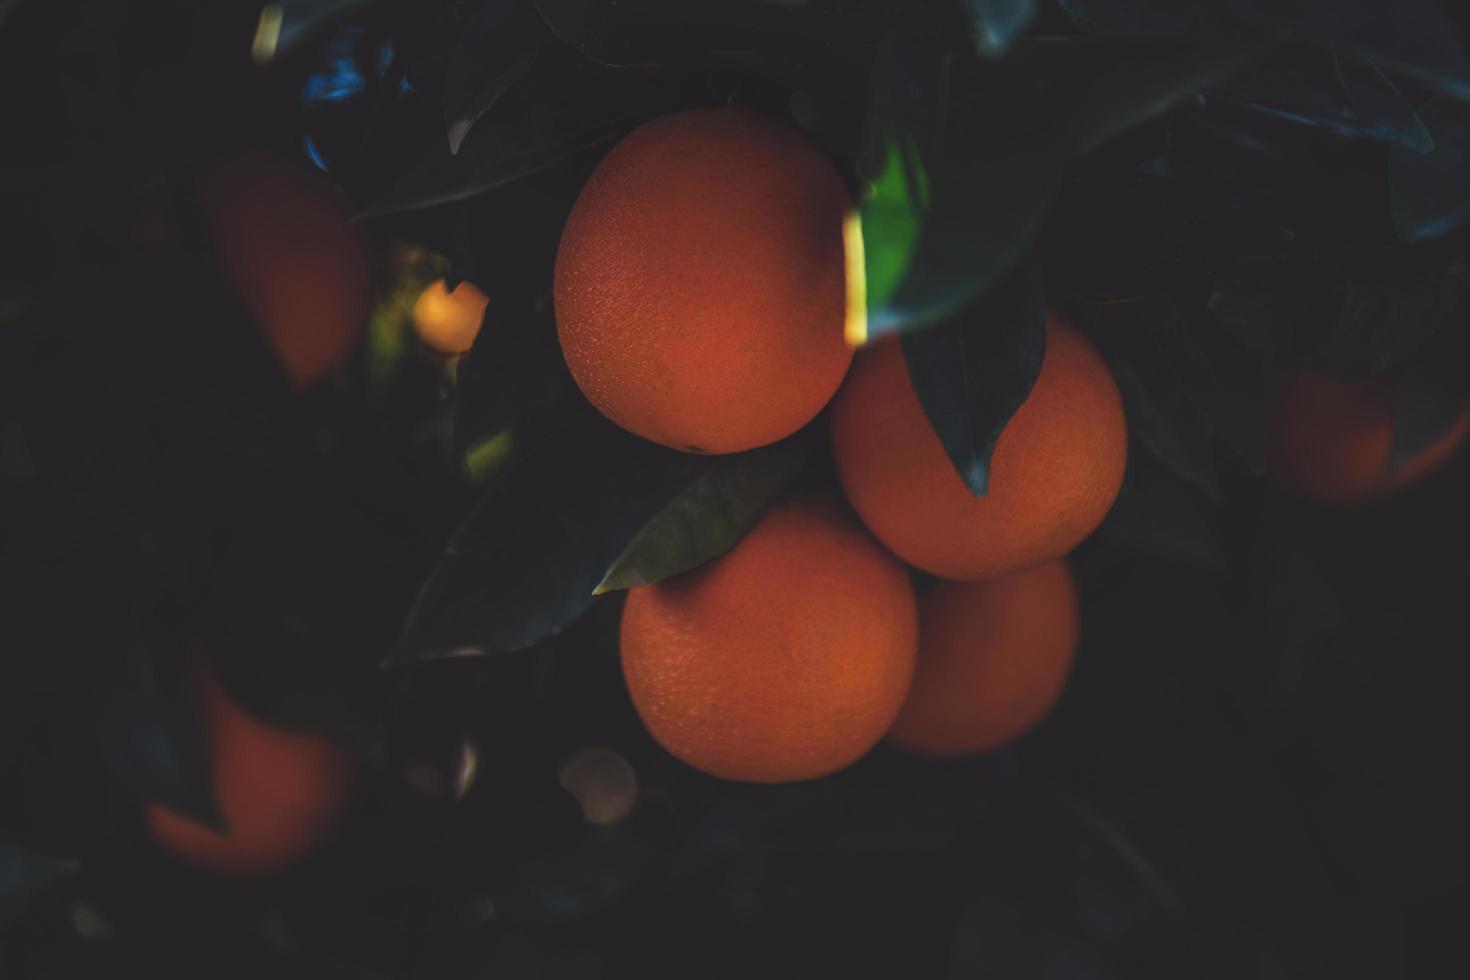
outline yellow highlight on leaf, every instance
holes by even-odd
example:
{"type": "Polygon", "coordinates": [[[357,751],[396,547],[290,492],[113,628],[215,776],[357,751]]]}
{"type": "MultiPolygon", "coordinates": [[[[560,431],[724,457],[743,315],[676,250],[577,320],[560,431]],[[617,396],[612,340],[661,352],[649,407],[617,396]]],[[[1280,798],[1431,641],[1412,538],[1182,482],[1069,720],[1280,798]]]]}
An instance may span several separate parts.
{"type": "Polygon", "coordinates": [[[258,65],[267,65],[272,61],[276,53],[284,20],[284,13],[281,5],[273,2],[262,9],[252,45],[251,54],[252,60],[258,65]]]}
{"type": "Polygon", "coordinates": [[[868,341],[866,262],[861,215],[857,208],[852,208],[844,215],[843,230],[846,282],[846,307],[844,329],[844,339],[849,346],[855,348],[863,346],[868,341]]]}

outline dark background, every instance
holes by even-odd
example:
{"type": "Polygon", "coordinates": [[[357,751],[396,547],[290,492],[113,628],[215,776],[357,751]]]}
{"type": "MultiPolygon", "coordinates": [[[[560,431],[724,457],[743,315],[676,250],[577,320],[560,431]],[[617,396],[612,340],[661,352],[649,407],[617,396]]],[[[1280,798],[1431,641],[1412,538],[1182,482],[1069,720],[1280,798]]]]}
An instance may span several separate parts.
{"type": "MultiPolygon", "coordinates": [[[[1264,421],[1273,384],[1302,364],[1352,378],[1391,369],[1426,403],[1470,394],[1464,279],[1470,209],[1464,13],[1432,3],[1301,5],[1262,21],[1260,4],[1039,3],[1028,36],[998,63],[974,54],[974,20],[1004,3],[717,3],[697,15],[658,4],[292,4],[307,28],[268,68],[250,62],[259,5],[25,0],[0,6],[0,916],[0,977],[179,975],[365,978],[743,976],[1379,978],[1439,974],[1455,961],[1466,904],[1463,691],[1470,454],[1394,499],[1346,512],[1295,500],[1262,475],[1264,421]],[[563,214],[608,141],[643,118],[679,106],[737,101],[796,118],[858,184],[878,58],[921,68],[948,50],[962,98],[934,195],[964,247],[1011,257],[973,273],[975,294],[1010,267],[1014,238],[975,241],[1030,193],[965,157],[992,142],[1025,163],[1026,139],[1100,89],[1118,101],[1086,110],[1109,139],[1069,150],[1021,260],[1043,270],[1048,302],[1070,314],[1115,363],[1133,436],[1128,482],[1112,517],[1074,556],[1083,600],[1083,649],[1062,706],[1039,732],[990,759],[922,762],[883,746],[843,774],[775,788],[721,783],[678,764],[646,737],[623,691],[616,655],[617,596],[554,614],[510,583],[579,582],[572,545],[617,519],[595,501],[627,499],[623,471],[663,466],[580,406],[550,339],[546,294],[563,214]],[[258,145],[322,163],[365,214],[385,296],[401,271],[391,244],[425,245],[492,296],[486,328],[454,381],[427,351],[370,344],[338,379],[302,395],[291,391],[256,332],[217,281],[187,175],[218,153],[258,145]],[[266,717],[332,732],[365,759],[357,794],[338,835],[296,870],[266,882],[219,881],[177,866],[152,845],[137,815],[143,798],[198,806],[206,783],[181,663],[194,642],[212,651],[236,696],[266,717]],[[585,745],[612,746],[638,773],[639,808],[614,828],[588,827],[557,769],[585,745]],[[485,552],[462,575],[484,619],[402,627],[449,536],[478,503],[485,552]],[[449,158],[445,125],[517,50],[539,54],[449,158]],[[1115,85],[1118,66],[1159,69],[1170,112],[1134,114],[1115,85]],[[511,424],[518,456],[487,484],[460,467],[465,449],[511,424]],[[1240,74],[1167,74],[1178,59],[1199,66],[1224,42],[1273,45],[1240,74]],[[448,636],[475,643],[514,627],[535,643],[477,657],[438,659],[448,636]],[[166,248],[139,247],[130,232],[141,203],[162,205],[176,234],[166,248]],[[479,762],[473,780],[454,785],[467,751],[479,762]],[[1362,56],[1365,23],[1385,48],[1362,56]]],[[[1404,444],[1433,437],[1432,413],[1397,430],[1404,444]]],[[[800,479],[831,484],[819,451],[800,479]]]]}

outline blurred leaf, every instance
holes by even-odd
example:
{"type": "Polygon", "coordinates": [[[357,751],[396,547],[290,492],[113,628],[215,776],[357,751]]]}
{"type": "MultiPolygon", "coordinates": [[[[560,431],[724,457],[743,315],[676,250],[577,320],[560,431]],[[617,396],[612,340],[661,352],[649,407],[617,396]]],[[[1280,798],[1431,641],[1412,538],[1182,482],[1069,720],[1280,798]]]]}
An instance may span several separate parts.
{"type": "Polygon", "coordinates": [[[1150,893],[1161,909],[1176,921],[1184,921],[1186,914],[1184,903],[1165,877],[1139,848],[1121,826],[1091,803],[1059,785],[1052,785],[1051,796],[1104,843],[1121,859],[1141,885],[1150,893]]]}
{"type": "Polygon", "coordinates": [[[1309,356],[1313,368],[1335,377],[1354,379],[1377,374],[1410,358],[1427,338],[1458,316],[1470,291],[1470,257],[1453,245],[1430,243],[1423,245],[1397,245],[1384,248],[1295,251],[1257,257],[1230,265],[1217,274],[1209,303],[1211,311],[1236,335],[1261,350],[1309,356]]]}
{"type": "Polygon", "coordinates": [[[1464,414],[1467,407],[1462,397],[1429,377],[1422,371],[1410,370],[1397,380],[1393,394],[1393,432],[1390,471],[1429,447],[1445,435],[1464,414]]]}
{"type": "Polygon", "coordinates": [[[1213,449],[1213,440],[1203,417],[1175,388],[1175,380],[1157,365],[1142,366],[1136,361],[1113,361],[1112,366],[1124,403],[1130,437],[1175,475],[1218,502],[1221,492],[1213,449]],[[1140,371],[1148,371],[1150,380],[1146,382],[1140,371]]]}
{"type": "Polygon", "coordinates": [[[975,32],[976,47],[979,53],[986,57],[998,57],[1005,54],[1016,39],[1024,32],[1036,15],[1036,0],[965,0],[965,6],[975,32]]]}
{"type": "Polygon", "coordinates": [[[527,0],[482,0],[480,8],[462,30],[445,71],[443,102],[450,154],[457,154],[466,137],[479,119],[492,109],[504,94],[527,73],[540,54],[542,39],[534,9],[527,0]]]}
{"type": "Polygon", "coordinates": [[[901,341],[913,386],[929,420],[954,465],[974,495],[982,498],[987,493],[990,459],[1003,428],[1029,394],[1041,369],[1045,348],[1046,307],[1038,266],[1033,262],[1023,266],[943,326],[903,335],[901,341]]]}
{"type": "Polygon", "coordinates": [[[1238,38],[1228,35],[1223,39],[1185,45],[1140,45],[1111,58],[1105,67],[1078,89],[1076,96],[1064,110],[1063,125],[1067,129],[1075,153],[1088,153],[1115,137],[1196,97],[1202,88],[1225,79],[1269,50],[1274,42],[1258,38],[1238,38]]]}
{"type": "Polygon", "coordinates": [[[1310,42],[1333,45],[1391,70],[1406,74],[1457,98],[1470,99],[1470,58],[1458,39],[1459,34],[1439,0],[1403,0],[1393,3],[1345,3],[1340,0],[1302,0],[1288,4],[1267,0],[1058,0],[1060,5],[1084,31],[1138,36],[1208,38],[1244,26],[1276,33],[1288,33],[1310,42]]]}
{"type": "Polygon", "coordinates": [[[1098,530],[1099,536],[1148,555],[1206,570],[1223,570],[1226,554],[1221,529],[1206,511],[1205,503],[1151,455],[1134,453],[1131,457],[1123,491],[1098,530]]]}
{"type": "Polygon", "coordinates": [[[1417,154],[1428,153],[1435,144],[1431,134],[1397,88],[1374,64],[1341,60],[1334,51],[1298,46],[1273,53],[1209,88],[1207,99],[1223,101],[1292,122],[1318,127],[1341,136],[1398,144],[1417,154]]]}
{"type": "Polygon", "coordinates": [[[472,197],[553,165],[577,153],[612,140],[646,119],[676,108],[687,96],[683,90],[641,73],[608,73],[550,56],[542,59],[475,124],[455,154],[446,143],[436,146],[406,175],[364,209],[363,217],[375,217],[396,212],[426,208],[472,197]]]}
{"type": "Polygon", "coordinates": [[[1437,96],[1421,108],[1420,115],[1433,140],[1433,148],[1427,153],[1417,153],[1399,146],[1391,149],[1388,161],[1390,204],[1394,225],[1401,240],[1413,242],[1437,237],[1464,225],[1470,218],[1470,106],[1437,96]]]}
{"type": "Polygon", "coordinates": [[[94,718],[105,762],[117,777],[143,800],[156,801],[212,827],[223,826],[212,788],[206,734],[186,664],[183,643],[168,630],[148,630],[137,620],[120,626],[119,647],[111,657],[110,670],[95,677],[97,706],[94,718]]]}
{"type": "Polygon", "coordinates": [[[732,549],[755,524],[768,505],[783,491],[807,459],[811,441],[809,428],[775,444],[732,455],[702,457],[689,483],[639,531],[593,591],[598,594],[649,584],[696,567],[732,549]]]}
{"type": "Polygon", "coordinates": [[[76,874],[79,869],[76,862],[39,853],[15,842],[0,839],[0,926],[7,925],[22,913],[33,898],[63,880],[76,874]]]}
{"type": "Polygon", "coordinates": [[[627,545],[681,486],[687,485],[700,459],[648,443],[617,428],[578,400],[570,400],[558,425],[544,430],[529,451],[510,467],[459,528],[421,591],[391,663],[400,664],[437,657],[492,653],[526,648],[569,624],[593,605],[595,588],[627,545]]]}
{"type": "Polygon", "coordinates": [[[1265,362],[1227,334],[1208,316],[1185,317],[1173,302],[1163,299],[1143,321],[1161,359],[1160,370],[1175,378],[1176,389],[1193,404],[1210,432],[1218,436],[1257,474],[1265,471],[1266,411],[1273,389],[1265,362]]]}
{"type": "Polygon", "coordinates": [[[372,0],[274,0],[263,5],[251,51],[253,59],[259,64],[268,64],[289,53],[323,27],[358,8],[366,5],[372,0]]]}
{"type": "Polygon", "coordinates": [[[1088,949],[1024,895],[1005,890],[997,883],[988,883],[964,905],[955,926],[945,977],[954,980],[1010,980],[1014,978],[1066,978],[1070,980],[1103,980],[1110,975],[1094,950],[1088,949]]]}

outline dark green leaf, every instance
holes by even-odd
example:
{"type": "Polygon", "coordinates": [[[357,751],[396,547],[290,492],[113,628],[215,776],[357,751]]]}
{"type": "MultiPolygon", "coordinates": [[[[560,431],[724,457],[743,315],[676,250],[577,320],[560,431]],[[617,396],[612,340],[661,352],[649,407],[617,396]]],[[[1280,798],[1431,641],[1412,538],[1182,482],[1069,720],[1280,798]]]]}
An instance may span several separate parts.
{"type": "Polygon", "coordinates": [[[1087,153],[1117,136],[1196,97],[1201,88],[1219,82],[1271,49],[1273,42],[1257,38],[1230,38],[1185,45],[1142,45],[1113,62],[1080,87],[1064,113],[1064,124],[1076,153],[1087,153]]]}
{"type": "Polygon", "coordinates": [[[1435,145],[1431,134],[1394,84],[1375,65],[1340,59],[1335,52],[1297,45],[1258,61],[1208,89],[1207,99],[1223,101],[1292,122],[1318,127],[1343,136],[1398,144],[1415,153],[1426,153],[1435,145]]]}
{"type": "Polygon", "coordinates": [[[1268,0],[1058,0],[1079,27],[1089,31],[1137,36],[1208,38],[1244,26],[1276,34],[1286,33],[1317,44],[1335,45],[1393,71],[1408,75],[1458,98],[1470,98],[1470,62],[1455,26],[1438,0],[1404,0],[1394,3],[1346,3],[1341,0],[1306,0],[1288,4],[1268,0]]]}
{"type": "Polygon", "coordinates": [[[1177,388],[1175,379],[1155,363],[1144,365],[1139,362],[1114,362],[1112,367],[1124,401],[1130,437],[1176,476],[1218,502],[1221,494],[1214,456],[1213,439],[1203,418],[1177,388]]]}
{"type": "Polygon", "coordinates": [[[869,305],[867,335],[870,341],[893,331],[919,329],[940,322],[981,294],[1011,271],[1036,235],[1059,184],[1066,158],[1064,141],[1019,78],[1010,80],[1020,88],[1004,99],[956,79],[955,90],[963,94],[947,112],[949,123],[940,143],[931,152],[920,144],[932,202],[905,276],[884,305],[869,305]]]}
{"type": "Polygon", "coordinates": [[[0,926],[8,924],[23,912],[33,898],[63,880],[76,874],[79,866],[74,862],[39,853],[14,842],[0,839],[0,926]]]}
{"type": "Polygon", "coordinates": [[[1039,272],[1034,263],[1028,263],[964,310],[952,322],[926,331],[907,333],[901,339],[913,385],[928,418],[955,467],[977,498],[987,493],[991,454],[1005,425],[1026,398],[1039,374],[1044,356],[1046,308],[1039,272]]]}
{"type": "Polygon", "coordinates": [[[112,657],[111,674],[100,674],[96,680],[97,709],[95,714],[97,733],[106,763],[116,776],[143,799],[157,801],[208,825],[219,827],[222,821],[211,785],[205,734],[186,663],[183,643],[171,629],[147,630],[141,622],[120,624],[120,645],[112,657]]]}
{"type": "Polygon", "coordinates": [[[639,531],[593,591],[598,594],[649,584],[694,568],[730,550],[753,527],[767,506],[788,484],[806,460],[810,446],[809,429],[776,444],[737,454],[702,458],[690,482],[639,531]]]}
{"type": "Polygon", "coordinates": [[[11,419],[0,419],[0,476],[9,479],[29,479],[35,475],[35,464],[30,452],[24,431],[19,422],[11,419]]]}
{"type": "Polygon", "coordinates": [[[1433,99],[1420,109],[1420,116],[1432,136],[1433,148],[1429,153],[1418,153],[1396,146],[1390,153],[1388,167],[1391,212],[1397,233],[1403,241],[1418,241],[1437,237],[1464,225],[1470,218],[1470,106],[1441,97],[1433,99]]]}
{"type": "Polygon", "coordinates": [[[542,432],[539,441],[517,461],[460,526],[422,590],[391,663],[523,649],[562,629],[592,606],[595,589],[627,545],[681,486],[686,486],[701,459],[660,447],[622,431],[577,399],[571,399],[559,426],[542,432]]]}
{"type": "Polygon", "coordinates": [[[600,73],[589,67],[566,64],[556,58],[543,58],[474,126],[455,155],[446,144],[438,145],[391,189],[364,208],[364,218],[430,207],[472,197],[553,165],[577,153],[613,140],[642,121],[678,107],[686,97],[677,86],[665,86],[653,77],[639,73],[600,73]]]}
{"type": "Polygon", "coordinates": [[[976,48],[981,55],[988,57],[998,57],[1006,53],[1017,38],[1024,32],[1036,15],[1036,0],[965,0],[965,5],[975,32],[976,48]]]}
{"type": "Polygon", "coordinates": [[[445,72],[444,108],[450,154],[456,154],[476,122],[494,107],[504,94],[528,72],[540,53],[543,33],[531,5],[524,0],[483,0],[481,8],[462,30],[445,72]]]}
{"type": "Polygon", "coordinates": [[[1308,357],[1315,369],[1340,378],[1359,378],[1377,374],[1410,358],[1423,342],[1460,313],[1470,288],[1470,258],[1456,253],[1456,248],[1431,243],[1383,248],[1281,253],[1236,263],[1217,274],[1209,308],[1233,333],[1260,349],[1308,357]]]}
{"type": "MultiPolygon", "coordinates": [[[[1220,570],[1224,568],[1225,550],[1221,529],[1206,510],[1206,502],[1167,470],[1152,453],[1130,455],[1128,472],[1123,491],[1097,532],[1101,537],[1152,556],[1206,570],[1220,570]]],[[[1135,421],[1130,409],[1129,421],[1131,430],[1135,421]]]]}

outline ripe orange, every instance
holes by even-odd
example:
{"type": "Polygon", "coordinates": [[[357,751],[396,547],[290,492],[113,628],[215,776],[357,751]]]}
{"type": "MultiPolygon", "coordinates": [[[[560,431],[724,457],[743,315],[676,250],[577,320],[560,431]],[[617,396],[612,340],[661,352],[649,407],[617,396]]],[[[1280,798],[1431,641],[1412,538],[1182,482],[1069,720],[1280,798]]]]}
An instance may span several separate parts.
{"type": "Polygon", "coordinates": [[[870,530],[902,559],[936,575],[960,581],[987,578],[1063,556],[1090,534],[1107,514],[1121,488],[1127,452],[1126,422],[1118,389],[1102,357],[1084,336],[1049,316],[1043,367],[1032,391],[1004,429],[993,454],[988,495],[975,499],[948,458],[912,387],[903,353],[896,340],[880,342],[858,359],[832,410],[831,431],[839,478],[851,502],[870,530]]]}
{"type": "Polygon", "coordinates": [[[890,735],[893,741],[919,753],[943,756],[974,754],[999,748],[1027,732],[1047,716],[1062,693],[1078,642],[1077,601],[1071,572],[1064,558],[982,583],[942,583],[921,601],[919,654],[913,684],[890,735]]]}
{"type": "Polygon", "coordinates": [[[411,316],[414,327],[421,339],[428,347],[446,354],[461,354],[469,351],[480,330],[489,298],[482,291],[469,281],[461,281],[452,292],[448,290],[444,280],[440,279],[426,287],[414,304],[411,316]]]}
{"type": "Polygon", "coordinates": [[[212,229],[216,253],[224,278],[255,317],[291,379],[300,387],[312,384],[339,366],[359,341],[369,312],[369,270],[366,250],[339,199],[325,180],[308,170],[267,153],[251,152],[217,161],[199,180],[201,200],[212,229]]]}
{"type": "Polygon", "coordinates": [[[305,855],[328,831],[346,804],[353,769],[348,755],[321,736],[284,730],[252,717],[231,698],[215,676],[206,670],[201,673],[200,688],[215,798],[227,828],[221,833],[155,802],[147,805],[144,816],[153,835],[164,847],[194,865],[227,875],[271,874],[305,855]]]}
{"type": "Polygon", "coordinates": [[[1270,446],[1272,471],[1284,484],[1312,500],[1347,506],[1385,496],[1421,480],[1447,462],[1470,435],[1470,406],[1466,407],[1443,435],[1395,468],[1390,468],[1393,438],[1393,408],[1390,384],[1384,380],[1354,383],[1340,382],[1304,371],[1295,376],[1278,399],[1273,416],[1273,432],[1270,446]]]}
{"type": "Polygon", "coordinates": [[[729,453],[772,443],[799,429],[823,408],[840,384],[853,355],[843,340],[845,301],[842,220],[850,199],[834,167],[795,131],[750,112],[726,108],[687,111],[648,122],[625,138],[604,159],[582,189],[562,233],[555,267],[554,300],[559,340],[569,369],[589,401],[616,423],[649,440],[690,452],[729,453]]]}
{"type": "Polygon", "coordinates": [[[621,656],[626,683],[636,708],[652,736],[675,756],[698,769],[725,779],[769,783],[811,779],[841,769],[866,753],[890,726],[909,687],[917,641],[916,606],[906,570],[832,506],[809,502],[789,502],[775,505],[731,552],[689,573],[629,591],[621,623],[621,656]]]}

